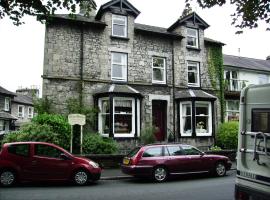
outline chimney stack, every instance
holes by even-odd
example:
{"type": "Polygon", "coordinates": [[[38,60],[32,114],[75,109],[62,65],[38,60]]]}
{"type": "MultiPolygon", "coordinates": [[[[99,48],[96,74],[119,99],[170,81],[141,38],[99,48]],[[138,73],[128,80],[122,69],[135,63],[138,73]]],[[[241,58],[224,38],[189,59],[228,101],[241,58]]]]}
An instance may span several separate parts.
{"type": "Polygon", "coordinates": [[[267,59],[265,60],[270,61],[270,55],[265,58],[267,59]]]}
{"type": "Polygon", "coordinates": [[[84,16],[88,13],[86,12],[89,11],[87,16],[95,16],[96,14],[96,7],[97,7],[96,3],[92,0],[82,0],[80,4],[80,9],[79,14],[83,16],[84,16]]]}

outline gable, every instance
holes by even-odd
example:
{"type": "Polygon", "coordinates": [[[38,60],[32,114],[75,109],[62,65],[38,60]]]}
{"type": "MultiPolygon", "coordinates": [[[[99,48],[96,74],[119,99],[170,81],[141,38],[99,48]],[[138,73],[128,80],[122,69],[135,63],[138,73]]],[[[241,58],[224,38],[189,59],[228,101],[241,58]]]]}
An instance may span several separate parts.
{"type": "Polygon", "coordinates": [[[197,13],[193,12],[188,15],[178,19],[173,25],[168,28],[168,31],[172,31],[177,27],[181,25],[192,24],[195,26],[196,26],[196,25],[204,30],[205,29],[209,27],[209,26],[197,13]]]}
{"type": "Polygon", "coordinates": [[[132,15],[136,18],[140,13],[140,11],[136,9],[133,5],[126,0],[113,0],[107,3],[102,5],[98,11],[96,17],[94,17],[98,20],[100,20],[102,16],[106,11],[110,11],[114,13],[128,15],[126,14],[132,15]]]}

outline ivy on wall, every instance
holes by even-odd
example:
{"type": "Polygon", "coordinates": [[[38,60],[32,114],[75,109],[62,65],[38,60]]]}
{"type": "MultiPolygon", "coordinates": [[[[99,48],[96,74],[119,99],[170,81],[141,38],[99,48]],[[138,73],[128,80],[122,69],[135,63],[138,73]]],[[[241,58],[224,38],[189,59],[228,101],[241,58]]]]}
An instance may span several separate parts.
{"type": "Polygon", "coordinates": [[[219,99],[220,104],[221,122],[224,122],[225,112],[225,107],[224,88],[224,71],[223,60],[222,47],[217,45],[210,45],[212,46],[208,46],[208,71],[211,83],[212,86],[215,91],[217,96],[219,99]]]}

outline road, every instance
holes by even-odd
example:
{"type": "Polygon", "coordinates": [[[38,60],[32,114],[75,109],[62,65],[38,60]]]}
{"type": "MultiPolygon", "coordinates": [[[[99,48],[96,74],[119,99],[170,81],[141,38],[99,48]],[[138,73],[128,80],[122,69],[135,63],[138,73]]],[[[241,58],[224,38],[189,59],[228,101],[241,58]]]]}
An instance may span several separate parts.
{"type": "Polygon", "coordinates": [[[85,200],[126,200],[130,199],[135,200],[182,200],[232,200],[233,198],[234,187],[235,171],[229,171],[226,176],[221,178],[209,177],[204,175],[190,176],[181,176],[164,183],[154,183],[149,181],[133,179],[123,180],[102,180],[97,183],[82,187],[64,184],[57,185],[47,184],[36,185],[36,184],[21,185],[10,188],[0,188],[0,200],[85,200]]]}

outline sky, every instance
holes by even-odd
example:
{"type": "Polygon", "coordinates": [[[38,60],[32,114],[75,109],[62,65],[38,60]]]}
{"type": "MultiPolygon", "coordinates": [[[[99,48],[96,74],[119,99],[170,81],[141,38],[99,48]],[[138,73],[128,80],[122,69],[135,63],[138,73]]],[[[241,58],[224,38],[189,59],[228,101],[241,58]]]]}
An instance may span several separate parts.
{"type": "MultiPolygon", "coordinates": [[[[35,17],[26,17],[22,20],[26,23],[18,27],[13,25],[9,19],[0,19],[0,86],[14,92],[19,88],[29,88],[35,85],[42,90],[42,80],[44,51],[45,25],[35,20],[35,17]]],[[[259,23],[259,27],[255,29],[245,29],[243,34],[237,35],[234,33],[238,30],[231,25],[232,19],[230,15],[234,13],[235,7],[229,4],[221,7],[218,6],[210,9],[202,9],[193,2],[192,9],[211,26],[205,30],[205,37],[217,40],[226,44],[223,48],[223,53],[226,54],[261,59],[266,59],[270,54],[270,31],[266,31],[266,24],[263,22],[259,23]]],[[[128,1],[141,12],[135,22],[150,25],[167,28],[175,22],[181,15],[184,8],[184,0],[130,0],[128,1]]],[[[97,8],[110,0],[96,0],[97,8]]],[[[63,11],[58,12],[63,14],[63,11]]]]}

